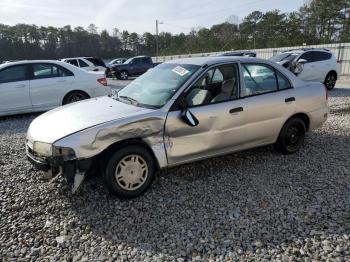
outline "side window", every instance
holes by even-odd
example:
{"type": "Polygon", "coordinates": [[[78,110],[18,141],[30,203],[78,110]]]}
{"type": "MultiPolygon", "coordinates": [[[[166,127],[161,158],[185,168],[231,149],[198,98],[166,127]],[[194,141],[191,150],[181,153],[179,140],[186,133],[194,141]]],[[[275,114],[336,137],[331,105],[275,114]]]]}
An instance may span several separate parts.
{"type": "Polygon", "coordinates": [[[73,74],[68,70],[64,68],[51,64],[33,64],[33,75],[34,79],[40,79],[57,77],[61,77],[72,76],[73,74]]]}
{"type": "Polygon", "coordinates": [[[308,62],[307,63],[315,62],[314,55],[313,53],[315,52],[305,52],[305,53],[301,55],[299,59],[304,59],[308,62]]]}
{"type": "Polygon", "coordinates": [[[58,66],[58,75],[59,77],[63,77],[74,76],[74,74],[70,71],[67,69],[63,67],[58,66]]]}
{"type": "Polygon", "coordinates": [[[277,75],[278,86],[279,90],[282,90],[292,88],[292,87],[289,80],[283,75],[280,72],[276,71],[277,75]]]}
{"type": "Polygon", "coordinates": [[[143,59],[143,63],[148,64],[152,63],[151,58],[147,57],[144,57],[143,59]]]}
{"type": "Polygon", "coordinates": [[[17,66],[12,66],[4,69],[0,71],[0,84],[3,83],[21,81],[23,81],[27,79],[27,66],[25,65],[19,65],[17,66]]]}
{"type": "Polygon", "coordinates": [[[333,54],[327,53],[329,52],[316,51],[312,53],[314,53],[314,60],[317,61],[323,61],[331,59],[332,55],[333,54]]]}
{"type": "Polygon", "coordinates": [[[134,64],[138,65],[142,63],[142,58],[136,58],[133,60],[134,64]]]}
{"type": "Polygon", "coordinates": [[[105,67],[105,64],[104,63],[101,59],[97,58],[84,58],[94,64],[94,66],[101,66],[105,67]]]}
{"type": "Polygon", "coordinates": [[[242,64],[243,69],[243,73],[245,85],[245,89],[241,91],[243,91],[243,96],[250,96],[255,95],[262,94],[278,90],[276,78],[275,73],[273,69],[266,65],[256,64],[242,64]]]}
{"type": "Polygon", "coordinates": [[[72,60],[67,60],[66,62],[71,64],[77,67],[79,67],[78,62],[76,59],[70,59],[72,60]]]}
{"type": "Polygon", "coordinates": [[[224,65],[218,66],[207,71],[192,87],[185,97],[188,106],[195,106],[204,105],[232,100],[238,98],[239,82],[237,66],[236,64],[228,64],[224,65]]]}
{"type": "Polygon", "coordinates": [[[80,67],[89,67],[89,65],[87,63],[80,59],[78,59],[78,60],[80,67]]]}
{"type": "Polygon", "coordinates": [[[223,75],[219,69],[215,69],[215,70],[212,77],[212,83],[216,83],[223,82],[224,78],[223,75]]]}

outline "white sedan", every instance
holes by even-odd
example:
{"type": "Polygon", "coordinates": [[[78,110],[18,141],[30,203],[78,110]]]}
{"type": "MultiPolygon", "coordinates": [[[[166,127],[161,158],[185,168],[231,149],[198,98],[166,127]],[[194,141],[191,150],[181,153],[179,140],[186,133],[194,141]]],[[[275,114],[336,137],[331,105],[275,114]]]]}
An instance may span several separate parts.
{"type": "Polygon", "coordinates": [[[32,112],[45,111],[63,105],[77,101],[94,97],[109,95],[112,91],[107,85],[107,81],[104,74],[100,72],[88,72],[64,62],[48,60],[37,60],[29,61],[12,62],[0,65],[0,116],[9,115],[32,112]]]}

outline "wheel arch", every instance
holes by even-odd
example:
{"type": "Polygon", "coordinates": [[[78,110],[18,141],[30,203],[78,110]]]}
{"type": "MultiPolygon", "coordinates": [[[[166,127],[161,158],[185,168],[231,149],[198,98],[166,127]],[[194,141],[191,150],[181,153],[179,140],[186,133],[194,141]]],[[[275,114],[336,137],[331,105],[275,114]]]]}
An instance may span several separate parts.
{"type": "Polygon", "coordinates": [[[156,171],[160,170],[160,165],[158,160],[154,152],[150,146],[141,138],[133,138],[131,139],[127,139],[116,142],[112,144],[106,148],[99,154],[99,158],[102,162],[106,163],[111,155],[117,150],[123,147],[134,145],[140,146],[147,150],[149,152],[153,159],[155,163],[156,171]]]}
{"type": "Polygon", "coordinates": [[[296,113],[289,117],[284,123],[281,129],[281,131],[283,127],[290,119],[294,118],[298,118],[300,119],[304,122],[306,129],[306,131],[309,131],[310,123],[310,117],[305,113],[299,112],[301,113],[296,113]]]}
{"type": "Polygon", "coordinates": [[[78,89],[73,89],[75,90],[70,90],[69,92],[65,94],[63,98],[61,103],[63,104],[61,105],[64,105],[64,101],[68,95],[73,94],[71,93],[78,92],[83,93],[89,98],[91,98],[91,95],[85,91],[78,89]]]}
{"type": "Polygon", "coordinates": [[[338,75],[336,71],[336,70],[333,69],[331,70],[327,73],[326,77],[330,74],[334,73],[335,74],[337,79],[338,79],[338,75]]]}

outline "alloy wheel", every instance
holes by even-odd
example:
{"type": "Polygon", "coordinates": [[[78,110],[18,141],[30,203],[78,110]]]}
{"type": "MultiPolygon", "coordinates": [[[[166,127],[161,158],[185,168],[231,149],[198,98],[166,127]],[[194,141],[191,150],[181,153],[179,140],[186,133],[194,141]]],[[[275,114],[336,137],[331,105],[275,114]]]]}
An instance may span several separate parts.
{"type": "Polygon", "coordinates": [[[326,79],[325,81],[325,85],[329,91],[330,90],[333,89],[336,83],[336,79],[337,80],[335,75],[333,74],[329,74],[326,79]]]}
{"type": "Polygon", "coordinates": [[[127,72],[124,71],[120,73],[120,78],[124,80],[125,80],[129,77],[128,76],[127,72]]]}

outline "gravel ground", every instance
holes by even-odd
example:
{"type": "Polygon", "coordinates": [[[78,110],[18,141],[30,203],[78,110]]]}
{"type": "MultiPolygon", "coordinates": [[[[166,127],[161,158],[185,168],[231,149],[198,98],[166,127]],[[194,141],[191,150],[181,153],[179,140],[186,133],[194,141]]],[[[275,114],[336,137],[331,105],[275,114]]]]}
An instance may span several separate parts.
{"type": "Polygon", "coordinates": [[[122,200],[108,194],[99,178],[84,183],[79,194],[72,197],[63,179],[50,183],[42,173],[35,171],[26,160],[24,146],[26,129],[36,115],[30,115],[4,118],[0,123],[0,261],[215,261],[251,261],[255,260],[300,261],[328,260],[333,261],[350,261],[350,89],[339,88],[330,93],[331,115],[322,128],[307,135],[305,146],[299,153],[289,156],[283,156],[275,152],[270,146],[233,154],[162,171],[157,177],[155,182],[145,194],[134,200],[122,200]]]}

